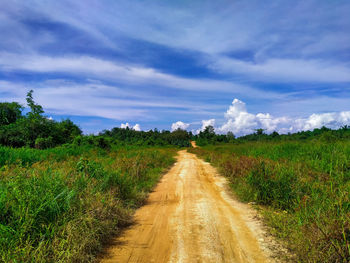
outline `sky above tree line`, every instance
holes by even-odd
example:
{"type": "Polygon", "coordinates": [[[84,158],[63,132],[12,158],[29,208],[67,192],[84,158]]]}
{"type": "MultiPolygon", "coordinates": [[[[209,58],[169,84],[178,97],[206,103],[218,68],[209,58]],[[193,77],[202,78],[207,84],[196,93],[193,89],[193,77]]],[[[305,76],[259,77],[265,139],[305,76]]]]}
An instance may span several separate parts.
{"type": "Polygon", "coordinates": [[[10,1],[0,0],[0,101],[17,101],[25,105],[25,94],[33,88],[35,101],[43,106],[47,116],[57,120],[68,117],[78,124],[88,134],[115,127],[130,127],[138,130],[183,128],[196,133],[208,125],[213,125],[218,133],[232,132],[237,135],[246,134],[263,127],[268,133],[275,130],[282,133],[313,129],[323,126],[334,128],[350,124],[350,2],[338,0],[266,1],[250,0],[134,1],[127,0],[43,1],[10,1]]]}

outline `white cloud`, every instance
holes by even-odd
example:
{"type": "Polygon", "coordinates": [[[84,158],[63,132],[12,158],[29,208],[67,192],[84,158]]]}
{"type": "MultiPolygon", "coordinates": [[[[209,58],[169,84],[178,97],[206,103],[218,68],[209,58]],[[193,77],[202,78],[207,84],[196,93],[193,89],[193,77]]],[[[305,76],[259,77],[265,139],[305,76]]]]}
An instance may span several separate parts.
{"type": "Polygon", "coordinates": [[[295,132],[305,130],[311,130],[325,126],[331,128],[338,128],[344,125],[350,125],[350,111],[335,112],[329,113],[313,114],[306,118],[293,118],[285,116],[279,117],[274,117],[268,113],[264,113],[252,114],[247,112],[245,103],[235,98],[225,114],[226,122],[221,127],[217,128],[217,131],[225,133],[231,131],[236,135],[240,136],[243,135],[253,133],[255,129],[263,128],[265,132],[270,133],[274,131],[281,133],[295,132]]]}
{"type": "Polygon", "coordinates": [[[264,114],[262,113],[258,113],[256,116],[256,117],[262,128],[268,133],[270,133],[277,130],[281,131],[281,125],[286,125],[290,124],[290,122],[289,118],[285,117],[282,117],[276,118],[272,116],[268,113],[264,114]]]}
{"type": "MultiPolygon", "coordinates": [[[[121,0],[110,2],[101,1],[95,2],[90,0],[88,5],[84,2],[63,0],[50,3],[39,1],[25,1],[6,4],[21,10],[15,14],[20,15],[28,10],[39,11],[53,20],[68,24],[115,46],[117,41],[112,41],[121,33],[132,38],[181,49],[189,49],[212,53],[221,53],[245,49],[276,50],[287,53],[292,49],[294,54],[302,51],[301,47],[314,43],[323,39],[325,35],[348,29],[349,23],[348,15],[349,11],[349,3],[345,1],[330,2],[326,1],[295,1],[291,4],[287,1],[272,2],[250,1],[209,1],[173,2],[161,4],[157,1],[150,2],[121,0]]],[[[344,33],[335,40],[334,46],[340,46],[344,42],[344,33]]]]}
{"type": "Polygon", "coordinates": [[[141,131],[140,125],[139,124],[135,124],[133,127],[134,130],[137,131],[141,131]]]}
{"type": "Polygon", "coordinates": [[[169,114],[204,115],[209,116],[218,110],[222,111],[222,105],[208,105],[188,99],[187,101],[181,98],[170,96],[158,95],[143,89],[126,89],[121,86],[106,85],[99,81],[91,80],[82,83],[73,81],[68,81],[60,79],[54,79],[41,82],[18,82],[0,81],[0,101],[17,101],[23,105],[26,105],[25,96],[30,89],[34,89],[34,98],[36,102],[43,106],[45,111],[49,114],[58,114],[80,116],[94,116],[123,121],[125,120],[134,121],[156,119],[158,111],[165,112],[169,114]]]}
{"type": "Polygon", "coordinates": [[[197,134],[201,131],[204,131],[206,127],[211,126],[215,127],[213,126],[215,126],[215,121],[216,123],[215,119],[209,119],[207,120],[202,120],[202,124],[201,128],[196,131],[195,133],[197,134]]]}
{"type": "Polygon", "coordinates": [[[310,130],[324,126],[331,128],[338,128],[344,125],[349,125],[350,123],[350,111],[344,111],[340,112],[325,113],[319,114],[313,114],[307,118],[305,119],[296,119],[295,122],[294,126],[294,130],[310,130]]]}
{"type": "Polygon", "coordinates": [[[138,124],[136,124],[133,126],[128,123],[121,123],[121,126],[119,126],[123,129],[127,129],[126,128],[132,129],[136,131],[141,131],[140,125],[138,124]]]}
{"type": "Polygon", "coordinates": [[[208,120],[202,120],[202,124],[201,131],[203,131],[206,127],[211,126],[213,126],[214,128],[215,124],[215,119],[210,119],[208,120]]]}
{"type": "Polygon", "coordinates": [[[229,119],[232,118],[236,118],[240,116],[240,114],[246,112],[246,107],[245,103],[235,98],[232,103],[232,104],[229,108],[225,114],[225,117],[229,119]]]}
{"type": "Polygon", "coordinates": [[[181,121],[178,121],[174,123],[171,126],[171,131],[174,131],[178,129],[186,130],[190,125],[190,124],[185,123],[181,121]]]}
{"type": "MultiPolygon", "coordinates": [[[[44,36],[45,30],[41,30],[40,34],[31,32],[23,23],[17,22],[39,14],[54,22],[59,22],[81,31],[102,43],[123,52],[123,47],[117,39],[125,37],[162,45],[177,50],[193,50],[204,57],[213,56],[212,67],[220,71],[248,74],[260,78],[271,77],[276,80],[297,81],[301,80],[330,81],[349,81],[349,67],[333,61],[348,61],[340,54],[330,52],[347,52],[350,46],[349,37],[346,33],[350,27],[348,16],[350,5],[346,0],[333,3],[314,1],[297,1],[292,4],[283,1],[279,3],[262,3],[258,1],[203,1],[194,2],[190,5],[182,3],[160,5],[157,1],[147,4],[142,1],[129,1],[123,0],[112,2],[98,1],[100,2],[88,1],[90,4],[62,0],[52,3],[37,1],[7,1],[0,12],[0,24],[0,28],[8,47],[18,46],[19,50],[31,45],[31,50],[38,50],[41,45],[57,41],[50,33],[44,36]],[[218,54],[228,54],[248,51],[254,63],[231,59],[235,56],[223,56],[218,54]],[[313,60],[315,52],[326,61],[313,60]]],[[[52,61],[44,56],[42,62],[34,63],[24,59],[18,59],[17,66],[23,61],[25,67],[30,66],[37,70],[42,70],[47,63],[52,64],[63,65],[68,68],[78,66],[79,60],[67,63],[64,59],[52,61]]],[[[128,75],[148,77],[158,72],[129,65],[128,75]]],[[[96,65],[87,70],[101,73],[105,69],[108,76],[111,67],[118,71],[117,67],[96,61],[96,65]]],[[[157,76],[161,79],[165,76],[157,76]]]]}
{"type": "Polygon", "coordinates": [[[231,106],[229,108],[225,114],[225,118],[227,119],[227,122],[219,128],[219,131],[224,132],[232,131],[235,135],[250,133],[258,124],[256,117],[252,114],[248,113],[246,109],[245,103],[237,99],[234,99],[231,106]]]}
{"type": "Polygon", "coordinates": [[[209,67],[214,70],[223,73],[236,74],[238,73],[251,76],[255,79],[271,81],[280,81],[297,82],[301,81],[324,82],[350,82],[350,68],[344,64],[321,60],[289,59],[270,59],[262,61],[249,62],[225,57],[215,57],[212,63],[209,63],[209,67]]]}
{"type": "Polygon", "coordinates": [[[252,87],[227,81],[211,79],[186,78],[164,73],[152,68],[140,66],[125,64],[115,61],[107,60],[89,56],[47,56],[36,54],[19,54],[4,52],[0,52],[0,69],[6,72],[24,71],[42,73],[63,73],[79,77],[84,76],[89,78],[93,77],[102,80],[108,80],[120,82],[129,85],[136,85],[149,84],[176,89],[195,91],[224,92],[234,93],[252,97],[267,98],[274,98],[278,99],[284,97],[281,93],[275,92],[262,91],[252,87]]]}

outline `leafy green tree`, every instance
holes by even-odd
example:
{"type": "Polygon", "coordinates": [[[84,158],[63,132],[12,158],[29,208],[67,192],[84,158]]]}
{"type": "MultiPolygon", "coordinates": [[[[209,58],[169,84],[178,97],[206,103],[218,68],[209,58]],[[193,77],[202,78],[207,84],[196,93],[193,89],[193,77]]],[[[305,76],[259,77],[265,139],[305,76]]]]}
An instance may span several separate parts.
{"type": "Polygon", "coordinates": [[[263,135],[264,133],[264,129],[260,128],[255,130],[256,131],[256,135],[263,135]]]}
{"type": "Polygon", "coordinates": [[[279,133],[277,131],[273,131],[273,133],[271,135],[272,138],[275,138],[279,136],[279,133]]]}
{"type": "Polygon", "coordinates": [[[31,110],[28,114],[28,117],[31,118],[37,118],[41,116],[44,112],[44,111],[41,105],[35,103],[33,99],[33,90],[31,90],[27,93],[26,102],[27,100],[27,105],[29,106],[31,110]]]}
{"type": "Polygon", "coordinates": [[[233,132],[229,131],[229,133],[228,131],[226,136],[228,141],[231,142],[235,140],[235,134],[234,136],[233,132]]]}
{"type": "Polygon", "coordinates": [[[67,141],[67,140],[71,141],[76,137],[82,134],[82,130],[75,124],[69,119],[65,119],[67,120],[62,120],[62,121],[57,123],[57,130],[59,133],[59,135],[57,136],[61,137],[61,140],[59,141],[67,141]]]}
{"type": "Polygon", "coordinates": [[[0,103],[0,126],[9,124],[14,123],[19,119],[22,117],[22,112],[23,108],[19,103],[15,102],[10,103],[8,102],[2,102],[4,103],[0,103]]]}
{"type": "Polygon", "coordinates": [[[215,137],[215,130],[213,126],[209,125],[208,127],[207,125],[203,131],[200,131],[199,136],[201,138],[210,139],[214,137],[215,137]]]}
{"type": "Polygon", "coordinates": [[[41,149],[47,148],[66,143],[71,143],[75,137],[82,134],[82,130],[69,119],[58,122],[48,119],[43,115],[44,111],[41,105],[34,102],[33,95],[33,89],[27,93],[27,103],[30,110],[25,116],[22,116],[22,106],[17,103],[0,103],[0,144],[15,147],[24,147],[22,146],[35,147],[41,149]]]}

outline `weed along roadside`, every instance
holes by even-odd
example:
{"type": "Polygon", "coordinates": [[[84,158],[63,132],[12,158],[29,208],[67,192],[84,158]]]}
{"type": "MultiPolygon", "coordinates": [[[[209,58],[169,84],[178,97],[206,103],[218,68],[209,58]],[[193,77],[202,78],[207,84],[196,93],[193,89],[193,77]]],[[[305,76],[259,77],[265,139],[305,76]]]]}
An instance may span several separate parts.
{"type": "Polygon", "coordinates": [[[42,150],[0,148],[8,156],[16,156],[16,160],[0,167],[0,220],[1,224],[0,255],[0,262],[93,262],[103,243],[122,228],[130,223],[132,211],[139,206],[162,174],[174,161],[173,156],[177,151],[171,148],[141,147],[130,149],[123,147],[116,148],[108,152],[102,149],[80,146],[73,150],[69,147],[57,149],[47,150],[50,154],[48,158],[41,158],[42,150]],[[28,159],[27,150],[34,155],[34,159],[28,159]]]}
{"type": "Polygon", "coordinates": [[[173,164],[176,151],[181,147],[189,146],[191,134],[183,130],[160,132],[156,129],[148,131],[138,131],[128,127],[101,131],[98,135],[84,135],[78,126],[68,119],[58,122],[45,115],[43,107],[35,102],[32,89],[26,96],[28,111],[24,112],[23,106],[16,102],[0,102],[0,261],[5,262],[93,262],[108,238],[130,223],[132,212],[142,204],[148,193],[158,181],[162,173],[173,164]]]}
{"type": "Polygon", "coordinates": [[[222,175],[230,180],[232,190],[241,201],[257,203],[265,221],[271,228],[274,235],[287,243],[287,247],[296,257],[295,261],[306,262],[350,262],[350,173],[348,167],[350,160],[350,142],[341,140],[332,144],[322,141],[309,141],[270,142],[266,141],[231,144],[213,145],[189,150],[217,167],[222,175]]]}

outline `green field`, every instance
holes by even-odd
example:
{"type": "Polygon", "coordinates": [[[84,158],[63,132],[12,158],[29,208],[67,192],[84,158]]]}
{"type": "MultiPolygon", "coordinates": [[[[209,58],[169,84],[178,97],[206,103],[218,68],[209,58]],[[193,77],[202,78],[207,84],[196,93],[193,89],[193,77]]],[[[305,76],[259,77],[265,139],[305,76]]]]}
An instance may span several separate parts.
{"type": "Polygon", "coordinates": [[[295,262],[349,262],[350,258],[350,142],[346,140],[329,143],[317,139],[306,141],[290,141],[274,142],[262,141],[231,144],[224,144],[192,149],[191,151],[219,168],[220,173],[229,178],[234,193],[243,201],[255,203],[264,215],[266,221],[276,236],[287,242],[287,246],[296,256],[295,262]]]}
{"type": "Polygon", "coordinates": [[[83,135],[79,127],[69,120],[55,121],[46,117],[42,107],[34,102],[31,90],[27,95],[28,112],[24,115],[22,106],[16,102],[0,104],[0,262],[93,262],[105,243],[123,227],[131,223],[132,212],[141,205],[148,193],[157,182],[164,171],[174,163],[174,156],[179,148],[189,146],[192,139],[203,148],[194,148],[190,150],[217,167],[222,174],[230,179],[233,192],[243,201],[255,203],[262,213],[275,236],[287,242],[286,247],[295,255],[294,262],[350,262],[350,126],[344,126],[335,131],[325,127],[309,131],[302,131],[292,134],[264,133],[264,129],[257,129],[255,133],[236,138],[232,132],[226,134],[215,134],[215,128],[209,125],[197,135],[180,129],[171,132],[154,130],[144,131],[116,128],[102,131],[97,135],[83,135]]]}
{"type": "Polygon", "coordinates": [[[0,261],[5,262],[92,262],[101,249],[103,244],[108,238],[117,233],[120,228],[131,223],[131,216],[134,209],[142,204],[147,194],[157,182],[160,176],[174,161],[173,156],[177,150],[166,147],[139,147],[115,146],[108,151],[97,147],[68,145],[45,150],[25,148],[14,149],[6,147],[0,147],[0,261]]]}

